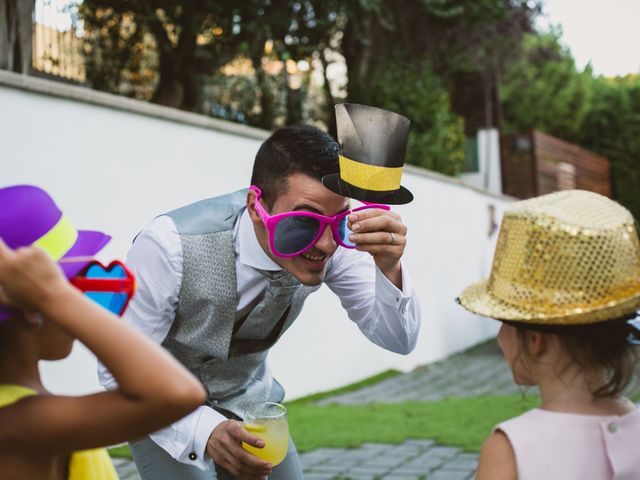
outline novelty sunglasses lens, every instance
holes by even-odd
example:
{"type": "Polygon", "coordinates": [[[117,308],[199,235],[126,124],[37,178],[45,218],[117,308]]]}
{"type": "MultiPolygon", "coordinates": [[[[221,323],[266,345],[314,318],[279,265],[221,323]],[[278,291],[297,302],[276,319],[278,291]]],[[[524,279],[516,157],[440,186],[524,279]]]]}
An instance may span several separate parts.
{"type": "MultiPolygon", "coordinates": [[[[98,292],[86,291],[85,295],[100,305],[113,313],[118,315],[122,314],[129,298],[129,293],[111,292],[98,292]]],[[[120,264],[113,266],[110,270],[106,270],[100,265],[90,265],[83,276],[88,279],[127,279],[127,274],[120,264]]]]}
{"type": "Polygon", "coordinates": [[[276,251],[282,254],[288,255],[296,253],[308,247],[314,240],[320,227],[320,222],[316,219],[305,216],[292,216],[281,219],[276,225],[274,231],[274,246],[276,251]]]}
{"type": "Polygon", "coordinates": [[[349,236],[352,232],[348,227],[348,223],[347,216],[346,216],[339,220],[337,227],[338,234],[343,246],[350,248],[355,248],[355,243],[349,240],[349,236]]]}

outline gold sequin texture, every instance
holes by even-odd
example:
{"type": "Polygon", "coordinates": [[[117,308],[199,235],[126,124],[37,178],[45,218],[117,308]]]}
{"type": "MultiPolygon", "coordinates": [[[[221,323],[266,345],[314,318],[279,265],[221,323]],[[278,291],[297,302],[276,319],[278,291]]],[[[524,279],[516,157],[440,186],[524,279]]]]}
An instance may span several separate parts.
{"type": "Polygon", "coordinates": [[[636,311],[640,306],[640,244],[632,215],[624,208],[612,200],[591,192],[573,190],[559,192],[516,203],[504,216],[489,279],[469,286],[459,297],[460,303],[467,309],[482,316],[541,324],[585,324],[616,318],[636,311]]]}

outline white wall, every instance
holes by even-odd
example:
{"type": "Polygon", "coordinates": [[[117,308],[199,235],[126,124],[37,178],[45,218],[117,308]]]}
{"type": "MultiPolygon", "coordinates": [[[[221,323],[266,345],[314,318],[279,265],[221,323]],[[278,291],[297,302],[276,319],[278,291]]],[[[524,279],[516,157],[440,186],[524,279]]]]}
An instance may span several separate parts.
{"type": "MultiPolygon", "coordinates": [[[[104,260],[124,257],[134,235],[156,215],[185,204],[247,186],[255,153],[266,133],[116,97],[0,72],[0,186],[27,182],[47,189],[79,229],[101,229],[115,238],[99,257],[104,260]],[[101,104],[116,104],[119,108],[107,108],[101,104]]],[[[347,384],[390,368],[409,370],[470,346],[495,334],[496,323],[470,316],[453,302],[464,285],[488,275],[493,240],[488,238],[488,205],[495,205],[499,216],[509,200],[474,190],[438,176],[407,167],[403,182],[417,197],[412,204],[396,208],[409,227],[409,242],[404,262],[423,305],[423,325],[416,351],[405,357],[389,353],[369,343],[348,320],[335,297],[325,288],[310,298],[300,318],[272,351],[269,362],[277,378],[285,385],[290,398],[347,384]]],[[[66,361],[43,364],[45,383],[55,392],[82,393],[96,389],[95,359],[80,345],[66,361]]]]}

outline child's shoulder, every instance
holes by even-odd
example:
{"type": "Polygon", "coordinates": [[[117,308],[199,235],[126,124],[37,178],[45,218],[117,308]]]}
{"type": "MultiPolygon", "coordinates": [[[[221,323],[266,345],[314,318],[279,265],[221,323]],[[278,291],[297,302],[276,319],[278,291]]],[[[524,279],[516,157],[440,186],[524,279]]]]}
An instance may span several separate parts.
{"type": "Polygon", "coordinates": [[[477,471],[477,480],[491,479],[492,480],[513,479],[517,478],[517,466],[514,451],[510,442],[506,435],[502,432],[498,430],[493,432],[482,444],[477,471]]]}
{"type": "Polygon", "coordinates": [[[494,432],[499,431],[505,432],[505,429],[516,428],[522,428],[531,425],[537,424],[545,414],[543,410],[536,408],[534,408],[519,415],[503,421],[498,424],[494,427],[494,432]]]}

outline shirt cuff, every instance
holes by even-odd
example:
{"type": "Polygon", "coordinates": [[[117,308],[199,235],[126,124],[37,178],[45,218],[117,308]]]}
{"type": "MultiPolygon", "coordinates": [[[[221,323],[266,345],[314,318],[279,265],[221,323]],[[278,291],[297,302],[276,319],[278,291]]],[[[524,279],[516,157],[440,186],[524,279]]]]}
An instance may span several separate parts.
{"type": "Polygon", "coordinates": [[[206,450],[209,438],[214,429],[222,422],[228,419],[210,407],[201,407],[201,414],[197,422],[193,443],[193,448],[191,452],[188,452],[188,462],[183,462],[192,464],[202,470],[207,470],[212,466],[213,460],[207,454],[206,450]]]}
{"type": "Polygon", "coordinates": [[[381,271],[376,265],[376,275],[375,288],[376,296],[385,304],[395,309],[403,315],[407,312],[408,306],[412,299],[412,288],[410,283],[410,279],[406,272],[405,266],[401,266],[402,284],[402,290],[398,289],[381,271]]]}
{"type": "Polygon", "coordinates": [[[179,462],[194,466],[203,471],[209,470],[214,461],[206,455],[206,447],[211,433],[226,417],[207,406],[200,406],[195,411],[166,428],[150,434],[150,438],[173,458],[179,462]]]}

